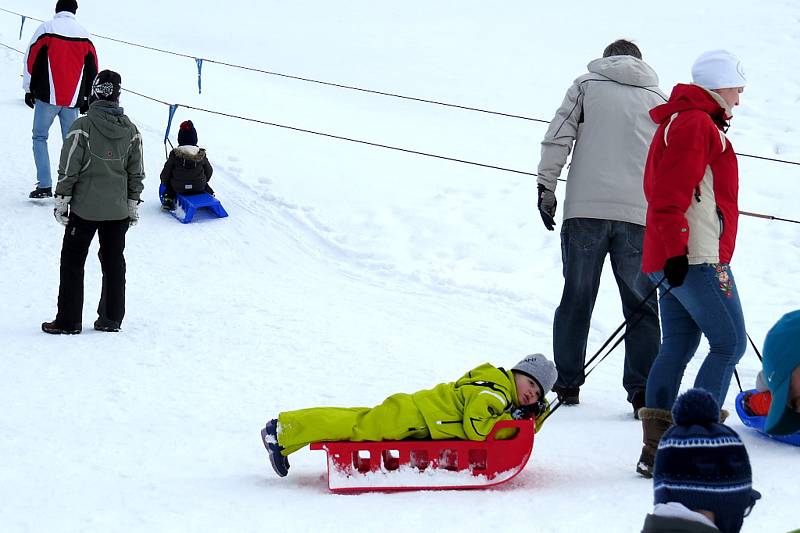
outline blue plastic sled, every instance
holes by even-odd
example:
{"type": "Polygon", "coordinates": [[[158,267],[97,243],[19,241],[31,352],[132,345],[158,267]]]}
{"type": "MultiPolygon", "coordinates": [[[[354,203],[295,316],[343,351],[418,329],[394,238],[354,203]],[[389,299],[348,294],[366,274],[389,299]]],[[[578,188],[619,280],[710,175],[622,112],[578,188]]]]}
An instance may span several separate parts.
{"type": "Polygon", "coordinates": [[[764,432],[765,416],[752,416],[747,414],[743,406],[743,402],[745,394],[759,392],[755,389],[746,391],[740,392],[737,397],[735,403],[737,414],[745,425],[754,429],[760,433],[772,439],[796,446],[800,446],[800,432],[795,433],[788,435],[772,435],[764,432]]]}
{"type": "MultiPolygon", "coordinates": [[[[228,213],[224,209],[219,200],[207,193],[186,196],[182,195],[178,195],[175,203],[175,209],[171,210],[171,214],[181,222],[185,224],[190,223],[198,209],[207,208],[219,218],[227,217],[228,213]]],[[[162,205],[165,205],[166,186],[162,183],[159,188],[159,195],[162,205]]]]}

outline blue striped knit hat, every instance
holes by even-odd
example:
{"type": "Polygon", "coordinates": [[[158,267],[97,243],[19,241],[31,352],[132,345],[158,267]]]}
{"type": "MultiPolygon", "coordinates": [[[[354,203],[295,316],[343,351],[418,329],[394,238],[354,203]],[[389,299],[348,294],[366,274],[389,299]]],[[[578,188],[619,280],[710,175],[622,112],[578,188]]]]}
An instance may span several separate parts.
{"type": "Polygon", "coordinates": [[[746,448],[735,431],[719,422],[720,409],[712,395],[703,389],[690,389],[676,400],[672,412],[674,424],[661,438],[656,456],[653,475],[655,503],[678,502],[690,509],[712,511],[715,515],[715,523],[722,533],[739,533],[744,518],[761,494],[752,489],[752,472],[746,448]]]}

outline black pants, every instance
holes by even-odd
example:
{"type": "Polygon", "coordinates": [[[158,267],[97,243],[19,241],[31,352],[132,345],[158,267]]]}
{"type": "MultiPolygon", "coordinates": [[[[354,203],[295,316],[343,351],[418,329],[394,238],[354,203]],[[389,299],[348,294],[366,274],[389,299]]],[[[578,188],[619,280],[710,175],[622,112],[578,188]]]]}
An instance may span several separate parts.
{"type": "Polygon", "coordinates": [[[125,283],[126,265],[124,257],[125,236],[129,226],[128,219],[109,221],[90,221],[71,214],[66,228],[61,251],[60,282],[56,322],[65,326],[80,326],[82,319],[82,313],[84,294],[84,267],[89,248],[96,232],[98,233],[100,248],[98,254],[102,270],[102,289],[100,302],[98,308],[98,316],[121,324],[125,311],[125,283]]]}

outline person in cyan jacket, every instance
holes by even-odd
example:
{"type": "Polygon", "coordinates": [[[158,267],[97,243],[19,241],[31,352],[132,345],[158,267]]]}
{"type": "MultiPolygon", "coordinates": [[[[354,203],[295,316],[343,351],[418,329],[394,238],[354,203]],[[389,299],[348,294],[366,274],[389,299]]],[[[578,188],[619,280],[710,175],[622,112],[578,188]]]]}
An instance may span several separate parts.
{"type": "Polygon", "coordinates": [[[75,16],[78,6],[76,0],[58,0],[55,9],[56,13],[52,20],[44,22],[35,30],[24,58],[23,85],[25,92],[25,103],[34,110],[32,137],[34,159],[37,175],[36,188],[28,195],[31,199],[52,197],[52,183],[49,154],[47,146],[49,130],[57,116],[59,120],[63,139],[80,112],[87,113],[91,85],[98,71],[97,53],[86,29],[77,22],[75,16]]]}
{"type": "Polygon", "coordinates": [[[105,70],[98,74],[92,86],[92,100],[87,115],[76,120],[68,133],[61,154],[56,190],[54,215],[57,221],[66,227],[61,251],[60,280],[56,320],[42,324],[42,331],[51,334],[79,334],[82,329],[84,267],[88,251],[95,234],[99,235],[99,258],[102,269],[102,289],[94,329],[107,332],[119,332],[125,312],[125,285],[126,265],[124,255],[125,239],[128,228],[138,223],[138,206],[143,188],[144,171],[141,134],[119,105],[121,78],[117,72],[105,70]]]}
{"type": "Polygon", "coordinates": [[[161,202],[164,209],[171,210],[175,208],[176,194],[193,195],[202,193],[215,194],[208,183],[214,171],[207,158],[205,149],[197,147],[198,141],[197,132],[191,120],[187,120],[180,124],[178,135],[178,147],[172,150],[163,168],[160,177],[162,186],[161,202]]]}
{"type": "MultiPolygon", "coordinates": [[[[541,354],[533,354],[526,357],[509,371],[486,363],[468,372],[457,381],[440,384],[433,388],[410,394],[401,393],[392,395],[381,404],[372,408],[357,407],[353,408],[323,407],[281,412],[277,419],[270,420],[261,432],[263,442],[269,453],[271,463],[276,473],[282,477],[288,474],[289,465],[287,456],[312,442],[325,441],[370,441],[416,439],[446,439],[485,440],[498,421],[536,417],[538,430],[549,409],[545,394],[550,391],[556,378],[555,365],[541,354]]],[[[508,438],[512,435],[503,430],[497,433],[497,438],[508,438]]]]}
{"type": "Polygon", "coordinates": [[[623,385],[635,416],[644,403],[644,392],[651,365],[658,351],[660,336],[656,298],[642,302],[654,287],[641,270],[641,254],[645,220],[646,204],[642,189],[642,176],[648,147],[656,127],[647,115],[651,108],[667,100],[658,87],[658,75],[642,58],[639,48],[629,41],[619,40],[606,47],[602,57],[589,62],[588,73],[575,79],[550,125],[541,144],[541,158],[538,168],[539,211],[546,228],[553,231],[555,223],[557,181],[571,151],[573,152],[566,185],[561,241],[564,285],[561,301],[554,315],[553,348],[558,377],[554,390],[565,405],[579,404],[579,387],[583,385],[588,333],[605,259],[608,255],[618,286],[624,317],[632,323],[636,314],[637,326],[626,328],[623,385]]]}
{"type": "Polygon", "coordinates": [[[728,51],[716,50],[701,54],[692,67],[693,84],[676,84],[667,103],[650,110],[651,119],[659,125],[651,144],[644,176],[644,190],[648,203],[642,267],[654,283],[660,283],[660,314],[663,339],[647,383],[646,408],[641,411],[644,445],[636,471],[647,477],[651,476],[654,454],[661,436],[671,423],[670,412],[680,386],[686,366],[694,356],[702,335],[706,336],[710,349],[697,374],[694,386],[709,391],[719,405],[723,406],[735,367],[746,348],[745,323],[731,264],[738,227],[738,170],[736,154],[725,132],[746,82],[740,60],[728,51]]]}

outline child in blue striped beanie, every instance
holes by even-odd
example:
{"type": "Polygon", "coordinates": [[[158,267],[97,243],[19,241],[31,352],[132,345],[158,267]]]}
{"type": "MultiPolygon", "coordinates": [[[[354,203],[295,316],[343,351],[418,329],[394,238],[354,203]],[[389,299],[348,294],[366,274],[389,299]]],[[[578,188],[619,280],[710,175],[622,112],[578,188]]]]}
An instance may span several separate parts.
{"type": "Polygon", "coordinates": [[[647,516],[642,533],[667,531],[739,533],[745,518],[761,495],[752,488],[752,472],[746,448],[735,431],[719,422],[720,408],[710,393],[702,389],[690,389],[676,400],[672,410],[674,425],[665,432],[658,446],[653,473],[655,509],[647,516]]]}

